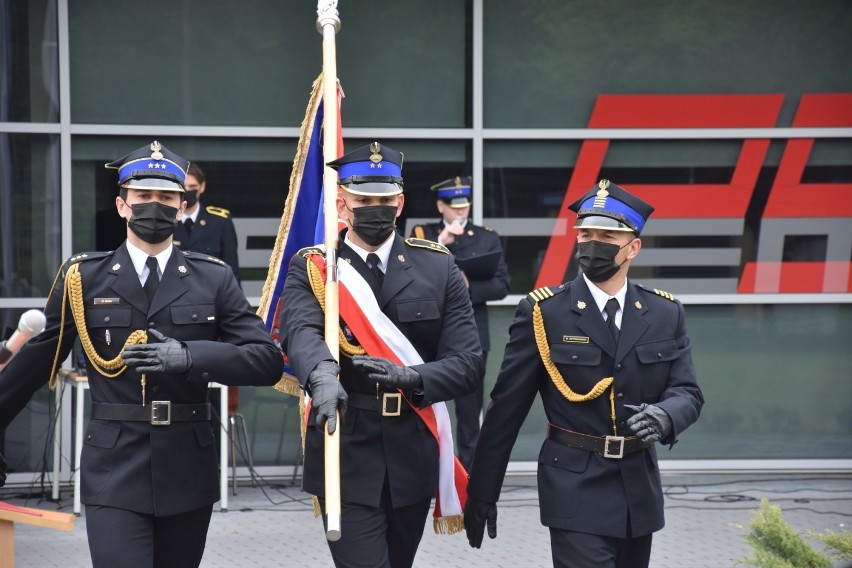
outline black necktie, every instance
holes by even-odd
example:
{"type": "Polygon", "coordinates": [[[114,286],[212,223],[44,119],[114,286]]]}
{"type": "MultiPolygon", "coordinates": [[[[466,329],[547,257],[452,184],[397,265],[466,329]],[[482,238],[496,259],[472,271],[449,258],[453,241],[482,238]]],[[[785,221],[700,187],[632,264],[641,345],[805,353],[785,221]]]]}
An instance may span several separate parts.
{"type": "Polygon", "coordinates": [[[188,218],[184,223],[187,235],[191,235],[194,223],[195,222],[191,219],[193,218],[188,218]]]}
{"type": "Polygon", "coordinates": [[[382,286],[384,278],[384,274],[379,267],[380,260],[376,253],[369,253],[367,256],[367,264],[371,271],[375,277],[380,287],[382,286]]]}
{"type": "Polygon", "coordinates": [[[146,261],[146,264],[150,272],[143,287],[149,300],[149,304],[152,301],[159,284],[158,267],[157,259],[153,256],[149,256],[146,261]]]}
{"type": "Polygon", "coordinates": [[[610,298],[606,304],[604,310],[607,315],[607,325],[617,345],[619,334],[619,329],[616,323],[616,313],[619,308],[619,304],[616,298],[610,298]]]}

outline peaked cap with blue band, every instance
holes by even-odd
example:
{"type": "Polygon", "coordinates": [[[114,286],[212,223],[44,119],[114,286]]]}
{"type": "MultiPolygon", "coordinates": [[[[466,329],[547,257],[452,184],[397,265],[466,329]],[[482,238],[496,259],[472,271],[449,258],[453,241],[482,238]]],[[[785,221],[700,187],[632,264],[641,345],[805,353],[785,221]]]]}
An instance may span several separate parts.
{"type": "Polygon", "coordinates": [[[472,176],[450,178],[432,186],[431,190],[437,192],[437,197],[453,208],[461,208],[470,206],[472,197],[471,184],[472,176]]]}
{"type": "Polygon", "coordinates": [[[403,180],[401,172],[404,157],[402,153],[386,146],[382,146],[376,141],[344,155],[326,164],[338,172],[338,184],[345,187],[348,192],[360,195],[394,195],[402,193],[403,180]]]}
{"type": "Polygon", "coordinates": [[[603,179],[583,196],[567,208],[578,213],[578,218],[574,228],[580,228],[634,232],[638,236],[655,208],[634,196],[621,187],[603,179]]]}
{"type": "Polygon", "coordinates": [[[153,141],[150,145],[142,147],[115,161],[105,164],[105,168],[118,170],[119,187],[130,189],[184,192],[186,172],[189,166],[189,162],[161,145],[158,141],[153,141]]]}

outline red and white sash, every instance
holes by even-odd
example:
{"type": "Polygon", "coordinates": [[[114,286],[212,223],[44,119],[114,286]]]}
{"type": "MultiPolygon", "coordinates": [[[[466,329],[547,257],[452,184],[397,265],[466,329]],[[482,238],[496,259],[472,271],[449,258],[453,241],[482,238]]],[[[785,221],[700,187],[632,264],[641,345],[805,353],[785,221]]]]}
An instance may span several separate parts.
{"type": "MultiPolygon", "coordinates": [[[[361,275],[346,262],[338,262],[340,315],[369,356],[385,358],[401,365],[410,366],[425,363],[410,342],[387,316],[382,312],[370,287],[361,275]]],[[[463,530],[463,510],[467,497],[467,473],[454,454],[451,423],[445,402],[438,402],[424,408],[420,408],[406,401],[427,426],[439,444],[439,485],[433,519],[435,532],[441,534],[452,534],[463,530]]],[[[309,259],[316,263],[324,276],[325,268],[324,258],[312,254],[309,259]]]]}

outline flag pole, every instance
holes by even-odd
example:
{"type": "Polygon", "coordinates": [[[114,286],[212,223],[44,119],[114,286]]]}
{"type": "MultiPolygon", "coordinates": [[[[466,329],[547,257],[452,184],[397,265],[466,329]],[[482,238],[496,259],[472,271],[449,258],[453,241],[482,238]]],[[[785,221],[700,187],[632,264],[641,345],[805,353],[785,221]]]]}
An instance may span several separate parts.
{"type": "MultiPolygon", "coordinates": [[[[337,9],[337,0],[318,0],[316,27],[323,37],[323,100],[324,108],[323,131],[323,155],[326,162],[338,158],[337,142],[338,138],[338,104],[335,36],[341,25],[337,9]]],[[[336,208],[337,186],[337,172],[326,165],[324,169],[324,239],[326,254],[325,338],[328,348],[335,360],[339,363],[339,345],[338,341],[339,315],[337,272],[338,217],[336,208]]],[[[340,435],[341,421],[338,413],[337,429],[333,434],[325,433],[325,504],[327,519],[326,537],[328,541],[338,541],[341,536],[340,457],[340,435]]]]}

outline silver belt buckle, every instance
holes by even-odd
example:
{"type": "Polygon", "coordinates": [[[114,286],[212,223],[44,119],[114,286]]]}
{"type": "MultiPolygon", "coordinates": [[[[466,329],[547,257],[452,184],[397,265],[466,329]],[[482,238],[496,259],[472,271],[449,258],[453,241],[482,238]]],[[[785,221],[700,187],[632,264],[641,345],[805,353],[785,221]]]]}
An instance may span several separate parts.
{"type": "Polygon", "coordinates": [[[167,425],[171,424],[171,401],[152,401],[151,406],[151,415],[150,424],[158,426],[167,425]]]}
{"type": "Polygon", "coordinates": [[[401,393],[383,393],[382,402],[382,416],[388,416],[392,417],[401,415],[401,411],[402,399],[401,393]],[[395,400],[396,404],[395,411],[388,410],[388,400],[395,400]]]}
{"type": "Polygon", "coordinates": [[[606,436],[603,457],[615,459],[622,459],[624,452],[625,438],[622,436],[606,436]],[[617,444],[617,451],[612,451],[612,444],[617,444]]]}

